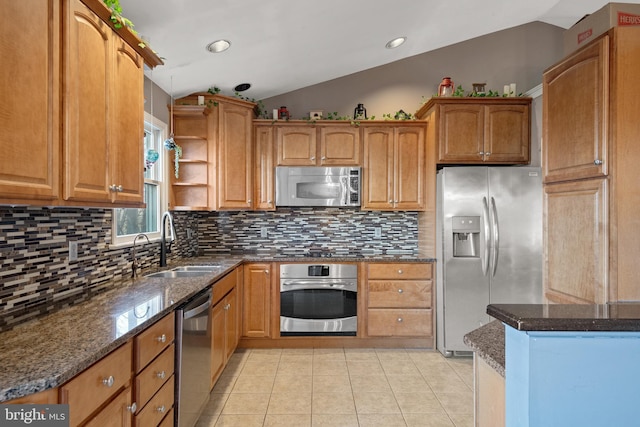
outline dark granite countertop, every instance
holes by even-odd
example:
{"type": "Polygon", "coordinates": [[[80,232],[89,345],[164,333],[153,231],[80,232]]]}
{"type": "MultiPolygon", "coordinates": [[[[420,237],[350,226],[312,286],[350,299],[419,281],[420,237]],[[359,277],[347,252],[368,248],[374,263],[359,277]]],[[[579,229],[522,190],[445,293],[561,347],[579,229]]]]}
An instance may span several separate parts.
{"type": "Polygon", "coordinates": [[[495,320],[465,335],[462,341],[467,345],[475,352],[476,356],[481,357],[490,366],[498,372],[501,376],[505,377],[505,349],[504,326],[500,321],[495,320]]]}
{"type": "Polygon", "coordinates": [[[578,304],[492,304],[487,307],[487,314],[520,331],[567,331],[590,332],[603,331],[636,332],[640,331],[640,303],[613,303],[611,304],[588,305],[578,304]]]}
{"type": "MultiPolygon", "coordinates": [[[[374,254],[370,255],[346,256],[335,255],[328,258],[309,257],[280,254],[219,254],[221,255],[185,259],[180,262],[171,263],[168,268],[184,265],[218,264],[220,269],[206,276],[177,278],[149,278],[143,277],[113,281],[111,290],[82,303],[21,324],[8,331],[0,333],[0,402],[24,396],[61,385],[155,322],[210,286],[224,275],[243,262],[361,262],[434,262],[432,258],[423,258],[405,254],[391,255],[374,254]],[[136,318],[135,322],[130,321],[131,316],[136,318]]],[[[142,271],[142,276],[154,272],[158,269],[142,271]]]]}

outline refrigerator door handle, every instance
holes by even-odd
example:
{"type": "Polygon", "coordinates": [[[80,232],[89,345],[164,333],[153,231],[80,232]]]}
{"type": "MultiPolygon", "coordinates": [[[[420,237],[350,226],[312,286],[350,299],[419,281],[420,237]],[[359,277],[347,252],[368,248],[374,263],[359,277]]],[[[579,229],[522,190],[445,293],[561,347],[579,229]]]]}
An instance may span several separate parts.
{"type": "Polygon", "coordinates": [[[498,263],[499,251],[499,224],[495,199],[491,196],[491,217],[493,233],[493,240],[492,244],[491,267],[491,276],[495,277],[496,272],[498,263]]]}
{"type": "Polygon", "coordinates": [[[487,198],[483,196],[482,204],[481,231],[481,243],[482,247],[480,250],[482,271],[483,275],[487,275],[489,266],[489,260],[490,256],[489,252],[490,248],[490,235],[489,212],[487,198]]]}

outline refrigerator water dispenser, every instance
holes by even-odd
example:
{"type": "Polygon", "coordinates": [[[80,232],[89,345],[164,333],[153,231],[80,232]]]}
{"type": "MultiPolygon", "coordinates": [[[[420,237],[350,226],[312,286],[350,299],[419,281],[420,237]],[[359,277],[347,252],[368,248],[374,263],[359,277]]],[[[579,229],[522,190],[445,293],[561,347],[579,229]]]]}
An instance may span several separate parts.
{"type": "Polygon", "coordinates": [[[480,216],[453,216],[452,221],[453,247],[453,257],[479,257],[480,255],[479,249],[480,233],[480,216]]]}

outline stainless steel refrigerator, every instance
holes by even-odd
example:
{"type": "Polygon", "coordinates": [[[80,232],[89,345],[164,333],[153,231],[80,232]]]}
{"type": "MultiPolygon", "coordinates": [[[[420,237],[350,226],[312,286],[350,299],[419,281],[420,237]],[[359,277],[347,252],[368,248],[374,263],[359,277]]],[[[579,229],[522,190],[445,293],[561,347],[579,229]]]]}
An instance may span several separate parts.
{"type": "Polygon", "coordinates": [[[542,182],[540,169],[531,167],[496,167],[473,166],[469,167],[444,167],[437,174],[437,300],[436,313],[437,327],[436,348],[446,356],[471,351],[463,342],[463,335],[492,320],[486,313],[486,305],[494,303],[542,303],[542,182]]]}

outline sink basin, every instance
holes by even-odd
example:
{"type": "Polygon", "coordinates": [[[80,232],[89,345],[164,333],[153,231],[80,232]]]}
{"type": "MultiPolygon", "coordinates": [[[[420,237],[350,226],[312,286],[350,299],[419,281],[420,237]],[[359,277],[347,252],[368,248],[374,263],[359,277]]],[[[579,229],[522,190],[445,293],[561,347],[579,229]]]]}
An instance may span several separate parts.
{"type": "Polygon", "coordinates": [[[171,269],[171,271],[180,272],[211,272],[216,271],[221,267],[218,265],[191,265],[189,266],[182,266],[171,269]]]}
{"type": "Polygon", "coordinates": [[[179,270],[181,271],[172,270],[167,271],[162,271],[146,275],[143,277],[150,278],[174,278],[195,277],[204,276],[210,274],[212,270],[206,271],[187,271],[179,270]]]}

